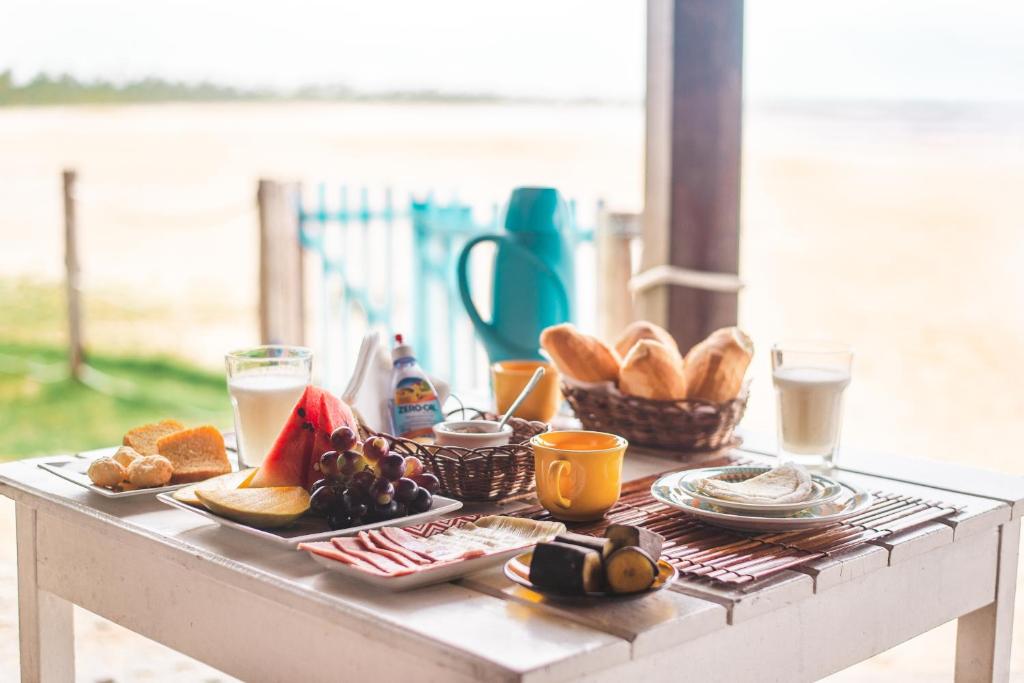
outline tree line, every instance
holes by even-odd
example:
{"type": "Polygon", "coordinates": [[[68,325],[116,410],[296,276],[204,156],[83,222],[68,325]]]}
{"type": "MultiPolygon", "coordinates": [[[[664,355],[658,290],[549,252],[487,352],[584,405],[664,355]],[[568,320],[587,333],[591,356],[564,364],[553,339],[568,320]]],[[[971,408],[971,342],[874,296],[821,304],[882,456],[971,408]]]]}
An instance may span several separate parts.
{"type": "Polygon", "coordinates": [[[321,85],[305,86],[287,91],[257,88],[242,88],[207,82],[183,82],[151,77],[119,83],[101,79],[81,80],[67,73],[55,75],[40,73],[30,80],[20,84],[14,81],[12,70],[0,71],[0,106],[29,105],[47,105],[199,101],[325,100],[374,101],[385,100],[408,101],[481,102],[503,101],[507,98],[485,93],[447,93],[431,90],[361,93],[343,85],[321,85]]]}

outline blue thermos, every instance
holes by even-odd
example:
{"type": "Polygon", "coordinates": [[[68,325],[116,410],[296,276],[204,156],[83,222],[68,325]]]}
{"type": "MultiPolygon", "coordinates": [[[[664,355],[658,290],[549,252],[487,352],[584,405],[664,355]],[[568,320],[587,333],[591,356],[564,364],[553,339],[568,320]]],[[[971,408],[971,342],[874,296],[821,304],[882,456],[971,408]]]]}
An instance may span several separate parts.
{"type": "Polygon", "coordinates": [[[554,188],[522,187],[514,190],[509,200],[503,233],[477,236],[465,245],[457,260],[457,277],[460,296],[478,335],[484,344],[491,362],[510,359],[540,359],[538,335],[545,327],[571,320],[574,295],[573,254],[570,238],[572,227],[569,210],[560,193],[554,188]],[[472,301],[469,278],[469,259],[472,248],[483,242],[495,242],[496,252],[493,271],[491,321],[484,321],[472,301]]]}

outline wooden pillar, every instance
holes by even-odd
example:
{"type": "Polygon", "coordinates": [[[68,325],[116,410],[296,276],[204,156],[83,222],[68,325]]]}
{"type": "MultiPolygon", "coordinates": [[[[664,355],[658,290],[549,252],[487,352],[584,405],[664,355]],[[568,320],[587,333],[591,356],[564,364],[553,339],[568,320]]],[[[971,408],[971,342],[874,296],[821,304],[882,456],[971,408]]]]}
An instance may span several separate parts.
{"type": "Polygon", "coordinates": [[[304,337],[304,285],[301,247],[296,206],[297,188],[294,184],[282,183],[264,179],[259,181],[257,196],[259,211],[260,249],[259,292],[260,339],[262,344],[279,344],[302,345],[304,337]]]}
{"type": "Polygon", "coordinates": [[[598,218],[598,228],[596,239],[598,266],[598,300],[600,304],[598,314],[598,329],[603,339],[614,340],[620,335],[624,327],[635,319],[634,307],[628,284],[633,274],[632,255],[632,241],[639,236],[639,215],[631,213],[619,213],[602,210],[598,218]]]}
{"type": "MultiPolygon", "coordinates": [[[[743,0],[648,0],[647,55],[647,124],[643,270],[665,265],[717,273],[738,273],[742,73],[743,0]]],[[[695,343],[717,327],[735,324],[737,315],[737,294],[675,285],[663,285],[643,293],[637,303],[639,316],[664,324],[684,347],[695,343]]]]}
{"type": "Polygon", "coordinates": [[[62,174],[63,184],[62,192],[64,220],[65,270],[69,355],[69,363],[71,378],[77,381],[81,380],[84,353],[81,330],[80,273],[77,244],[76,203],[75,195],[77,175],[74,169],[65,169],[62,174]]]}

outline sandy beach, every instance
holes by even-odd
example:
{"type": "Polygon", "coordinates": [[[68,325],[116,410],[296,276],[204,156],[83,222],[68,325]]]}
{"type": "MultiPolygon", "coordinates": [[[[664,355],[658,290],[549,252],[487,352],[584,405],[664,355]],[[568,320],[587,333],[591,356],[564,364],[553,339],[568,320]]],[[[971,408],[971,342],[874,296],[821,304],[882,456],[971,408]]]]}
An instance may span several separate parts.
{"type": "MultiPolygon", "coordinates": [[[[235,103],[0,109],[0,278],[58,282],[62,271],[60,170],[78,168],[84,285],[96,320],[104,306],[138,314],[132,321],[87,326],[88,343],[114,350],[168,352],[216,368],[224,349],[257,341],[257,233],[254,197],[258,177],[395,189],[397,196],[429,190],[488,206],[520,184],[551,184],[588,206],[601,197],[615,210],[640,211],[643,197],[643,115],[641,107],[584,106],[295,103],[235,103]]],[[[1001,108],[800,106],[749,107],[744,140],[741,321],[758,346],[746,427],[770,432],[775,425],[767,349],[779,338],[824,337],[850,342],[857,351],[843,432],[846,445],[956,461],[1020,476],[1024,464],[1009,445],[1024,441],[1024,395],[1015,388],[1024,347],[1024,240],[1021,235],[1024,212],[1024,116],[1001,108]]],[[[79,622],[85,636],[79,653],[83,680],[225,680],[151,644],[158,666],[139,669],[82,654],[92,645],[142,641],[87,614],[79,622]]],[[[867,671],[913,681],[948,680],[949,662],[926,653],[952,650],[953,632],[947,625],[834,680],[855,681],[867,671]],[[920,674],[903,676],[909,660],[920,674]]],[[[0,677],[13,676],[16,657],[12,512],[3,505],[0,617],[0,677]]],[[[1018,616],[1016,670],[1024,672],[1021,622],[1018,616]]]]}

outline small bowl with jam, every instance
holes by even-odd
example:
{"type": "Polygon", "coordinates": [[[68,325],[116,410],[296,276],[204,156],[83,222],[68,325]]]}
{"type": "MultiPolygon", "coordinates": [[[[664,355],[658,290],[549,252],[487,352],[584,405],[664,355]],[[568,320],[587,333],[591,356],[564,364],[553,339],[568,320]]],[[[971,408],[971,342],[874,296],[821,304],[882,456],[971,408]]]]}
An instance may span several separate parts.
{"type": "Polygon", "coordinates": [[[467,448],[477,448],[503,446],[509,444],[513,434],[513,427],[506,423],[499,431],[499,421],[478,419],[476,420],[462,420],[441,422],[433,427],[435,441],[437,445],[467,448]]]}

